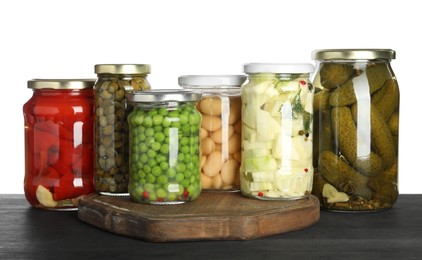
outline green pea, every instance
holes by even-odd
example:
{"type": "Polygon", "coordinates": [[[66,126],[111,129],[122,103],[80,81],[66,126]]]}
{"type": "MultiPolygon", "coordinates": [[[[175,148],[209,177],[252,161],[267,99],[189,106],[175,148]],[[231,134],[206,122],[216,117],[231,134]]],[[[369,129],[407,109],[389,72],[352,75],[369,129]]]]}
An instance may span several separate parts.
{"type": "Polygon", "coordinates": [[[185,154],[184,163],[186,163],[187,164],[192,162],[192,158],[191,154],[187,153],[185,154]]]}
{"type": "Polygon", "coordinates": [[[142,115],[136,115],[134,118],[134,123],[138,125],[142,125],[144,120],[144,116],[142,115]]]}
{"type": "Polygon", "coordinates": [[[163,189],[161,188],[157,190],[157,196],[160,198],[165,198],[167,195],[166,191],[163,189]]]}
{"type": "Polygon", "coordinates": [[[149,183],[155,183],[156,179],[154,175],[152,174],[147,174],[146,178],[146,182],[149,183]]]}
{"type": "Polygon", "coordinates": [[[161,147],[161,144],[158,142],[154,142],[151,146],[151,148],[155,151],[159,151],[161,147]]]}
{"type": "Polygon", "coordinates": [[[173,168],[169,168],[167,171],[167,176],[172,179],[176,176],[176,170],[173,168]]]}
{"type": "Polygon", "coordinates": [[[147,155],[144,153],[140,156],[140,162],[145,163],[147,163],[149,159],[147,155]]]}
{"type": "Polygon", "coordinates": [[[184,163],[180,163],[180,161],[176,166],[176,170],[178,173],[182,173],[186,171],[186,165],[184,163]]]}
{"type": "Polygon", "coordinates": [[[164,175],[161,175],[157,177],[157,182],[161,184],[166,184],[168,181],[168,177],[164,175]]]}
{"type": "Polygon", "coordinates": [[[142,127],[138,127],[138,132],[141,133],[145,133],[146,129],[144,126],[140,126],[142,127]]]}
{"type": "Polygon", "coordinates": [[[151,137],[154,136],[154,129],[152,128],[148,128],[147,130],[146,128],[145,134],[147,137],[151,137]]]}
{"type": "Polygon", "coordinates": [[[155,185],[150,183],[146,183],[144,186],[145,191],[149,192],[153,192],[155,189],[155,185]]]}
{"type": "Polygon", "coordinates": [[[157,195],[153,192],[149,193],[149,195],[148,200],[151,201],[156,201],[157,199],[157,195]]]}
{"type": "Polygon", "coordinates": [[[162,122],[163,127],[170,127],[172,122],[169,117],[165,117],[163,120],[163,124],[162,122]]]}
{"type": "Polygon", "coordinates": [[[160,132],[157,133],[157,131],[154,135],[154,137],[156,141],[161,143],[165,140],[165,136],[164,133],[160,132]]]}
{"type": "Polygon", "coordinates": [[[162,116],[164,115],[156,114],[158,115],[154,115],[153,118],[153,124],[156,125],[161,125],[164,117],[162,116]]]}
{"type": "Polygon", "coordinates": [[[185,155],[183,153],[179,153],[178,156],[178,160],[179,162],[183,162],[185,158],[185,155]]]}
{"type": "Polygon", "coordinates": [[[190,185],[190,181],[188,179],[184,179],[179,183],[185,188],[186,188],[190,185]]]}
{"type": "Polygon", "coordinates": [[[170,201],[175,201],[177,196],[175,193],[169,193],[167,196],[167,200],[170,201]]]}
{"type": "Polygon", "coordinates": [[[146,116],[145,118],[144,116],[143,126],[146,127],[152,127],[153,125],[152,117],[150,116],[146,116]]]}
{"type": "Polygon", "coordinates": [[[149,110],[147,113],[148,115],[152,117],[153,116],[157,115],[158,113],[159,112],[155,109],[151,109],[153,110],[149,110]]]}
{"type": "Polygon", "coordinates": [[[192,172],[188,170],[186,171],[184,171],[184,177],[185,179],[189,179],[192,174],[192,172]]]}
{"type": "Polygon", "coordinates": [[[153,159],[156,157],[156,152],[154,150],[150,149],[147,151],[147,154],[148,158],[153,159]]]}
{"type": "Polygon", "coordinates": [[[158,165],[159,164],[155,161],[157,160],[148,160],[148,165],[153,168],[153,167],[158,165]]]}
{"type": "Polygon", "coordinates": [[[199,162],[199,156],[197,154],[193,154],[195,155],[192,155],[192,160],[191,158],[192,162],[197,163],[199,162]]]}
{"type": "Polygon", "coordinates": [[[187,165],[187,169],[190,170],[194,170],[195,166],[194,163],[190,162],[189,162],[185,165],[187,165]]]}
{"type": "Polygon", "coordinates": [[[146,135],[142,133],[143,134],[139,134],[139,139],[138,137],[139,141],[140,142],[141,142],[145,141],[146,137],[146,135]]]}
{"type": "MultiPolygon", "coordinates": [[[[168,160],[167,156],[164,155],[160,153],[161,154],[157,154],[156,160],[158,164],[159,163],[164,162],[168,160]]],[[[161,148],[160,149],[161,151],[161,148]]]]}
{"type": "Polygon", "coordinates": [[[171,119],[172,118],[178,118],[179,116],[179,111],[175,110],[171,111],[168,113],[168,115],[171,119]]]}
{"type": "Polygon", "coordinates": [[[180,128],[183,133],[190,133],[191,126],[187,124],[184,125],[183,124],[180,128]]]}
{"type": "Polygon", "coordinates": [[[137,169],[142,169],[142,168],[144,165],[142,162],[138,161],[137,160],[136,165],[137,169]]]}
{"type": "Polygon", "coordinates": [[[167,108],[160,108],[158,113],[163,116],[165,116],[169,113],[168,112],[167,108]]]}
{"type": "Polygon", "coordinates": [[[152,136],[148,136],[147,138],[146,136],[145,142],[143,144],[148,147],[152,147],[151,146],[155,141],[155,140],[152,136]]]}
{"type": "Polygon", "coordinates": [[[152,168],[148,165],[144,165],[142,169],[143,169],[144,172],[148,174],[151,173],[152,168]]]}
{"type": "Polygon", "coordinates": [[[167,144],[163,144],[162,146],[161,144],[160,151],[162,154],[168,154],[169,152],[169,145],[167,144]]]}
{"type": "Polygon", "coordinates": [[[169,137],[166,137],[165,139],[165,143],[168,144],[170,143],[170,141],[169,137]]]}
{"type": "Polygon", "coordinates": [[[179,121],[181,125],[184,125],[188,123],[189,121],[188,116],[182,112],[182,113],[179,117],[179,121]]]}
{"type": "Polygon", "coordinates": [[[154,129],[155,133],[159,132],[163,132],[163,127],[161,125],[158,125],[154,126],[154,129]]]}
{"type": "Polygon", "coordinates": [[[189,179],[190,181],[190,183],[195,183],[197,179],[196,179],[195,175],[191,175],[189,179]]]}
{"type": "Polygon", "coordinates": [[[182,137],[180,140],[180,144],[183,145],[187,145],[189,142],[189,138],[187,137],[182,137]]]}
{"type": "Polygon", "coordinates": [[[176,122],[172,122],[171,127],[176,128],[180,128],[181,124],[179,122],[175,121],[176,122]]]}
{"type": "Polygon", "coordinates": [[[138,171],[138,172],[137,176],[141,179],[147,178],[146,177],[146,173],[142,171],[138,171]]]}
{"type": "Polygon", "coordinates": [[[162,170],[161,170],[160,166],[156,165],[158,166],[154,166],[152,169],[152,174],[155,176],[160,176],[162,174],[162,170]]]}
{"type": "Polygon", "coordinates": [[[186,155],[189,154],[190,149],[189,146],[185,145],[181,147],[180,152],[181,152],[186,155]]]}
{"type": "Polygon", "coordinates": [[[184,178],[184,174],[182,173],[177,173],[176,176],[176,180],[179,184],[184,178]]]}
{"type": "Polygon", "coordinates": [[[163,171],[167,171],[169,168],[169,164],[166,162],[164,161],[160,163],[160,167],[163,171]]]}

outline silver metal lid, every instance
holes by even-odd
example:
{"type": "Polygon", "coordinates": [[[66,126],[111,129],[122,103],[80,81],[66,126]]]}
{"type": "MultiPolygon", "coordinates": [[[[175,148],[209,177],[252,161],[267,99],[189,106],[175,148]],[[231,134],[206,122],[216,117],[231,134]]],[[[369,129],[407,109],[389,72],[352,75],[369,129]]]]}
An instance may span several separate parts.
{"type": "Polygon", "coordinates": [[[199,101],[203,95],[200,93],[187,90],[169,89],[160,89],[158,90],[154,90],[134,91],[130,92],[128,96],[128,100],[132,102],[142,102],[146,103],[161,102],[180,102],[199,101]]]}
{"type": "Polygon", "coordinates": [[[262,73],[293,74],[303,74],[310,73],[314,72],[314,66],[309,63],[249,63],[244,65],[244,72],[248,74],[262,73]]]}
{"type": "Polygon", "coordinates": [[[98,74],[148,74],[151,72],[151,68],[149,64],[99,64],[95,65],[95,73],[98,74]]]}
{"type": "Polygon", "coordinates": [[[323,49],[319,50],[312,51],[312,59],[317,60],[375,60],[379,59],[384,60],[388,60],[395,59],[396,52],[391,49],[323,49]]]}
{"type": "Polygon", "coordinates": [[[223,86],[240,87],[244,83],[246,79],[246,75],[183,75],[178,78],[178,84],[181,86],[191,86],[195,87],[196,86],[200,87],[209,86],[207,87],[216,86],[223,86]]]}
{"type": "Polygon", "coordinates": [[[84,89],[93,88],[95,84],[96,79],[33,79],[28,81],[28,88],[33,89],[70,89],[68,90],[75,89],[84,89]]]}

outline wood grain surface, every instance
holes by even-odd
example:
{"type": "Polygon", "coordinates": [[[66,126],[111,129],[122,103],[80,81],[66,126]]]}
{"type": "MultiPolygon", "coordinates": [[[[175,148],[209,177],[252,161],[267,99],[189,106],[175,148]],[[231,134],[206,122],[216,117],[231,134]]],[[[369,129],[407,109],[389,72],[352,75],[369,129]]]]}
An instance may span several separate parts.
{"type": "Polygon", "coordinates": [[[196,201],[177,205],[152,205],[142,204],[131,201],[129,197],[117,197],[94,194],[83,197],[79,203],[78,218],[84,222],[113,233],[152,242],[161,242],[199,240],[249,240],[306,228],[317,222],[320,216],[319,203],[318,199],[312,195],[306,199],[287,201],[265,201],[247,198],[238,193],[225,193],[203,192],[196,201]]]}

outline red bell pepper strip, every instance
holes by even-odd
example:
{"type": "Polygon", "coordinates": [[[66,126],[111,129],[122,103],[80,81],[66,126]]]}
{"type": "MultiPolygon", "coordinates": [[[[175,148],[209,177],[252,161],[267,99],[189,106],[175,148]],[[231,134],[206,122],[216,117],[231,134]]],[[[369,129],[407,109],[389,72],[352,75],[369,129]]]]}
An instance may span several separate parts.
{"type": "Polygon", "coordinates": [[[56,123],[50,120],[45,121],[41,122],[35,124],[34,127],[36,130],[41,130],[49,133],[60,138],[62,138],[67,139],[72,141],[73,139],[73,133],[67,129],[62,125],[60,123],[56,123]]]}

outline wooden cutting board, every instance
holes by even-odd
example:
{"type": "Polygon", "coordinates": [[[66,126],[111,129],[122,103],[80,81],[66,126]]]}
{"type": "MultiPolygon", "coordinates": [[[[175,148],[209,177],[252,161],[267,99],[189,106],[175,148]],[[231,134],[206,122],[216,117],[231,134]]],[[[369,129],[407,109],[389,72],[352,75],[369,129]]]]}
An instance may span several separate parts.
{"type": "Polygon", "coordinates": [[[317,222],[320,216],[320,207],[318,199],[312,195],[306,199],[290,201],[265,201],[247,198],[238,193],[227,193],[203,192],[197,200],[188,203],[176,205],[149,205],[132,202],[129,197],[117,197],[94,194],[84,196],[80,201],[78,215],[80,220],[113,233],[152,242],[160,242],[198,240],[249,240],[306,228],[317,222]]]}

